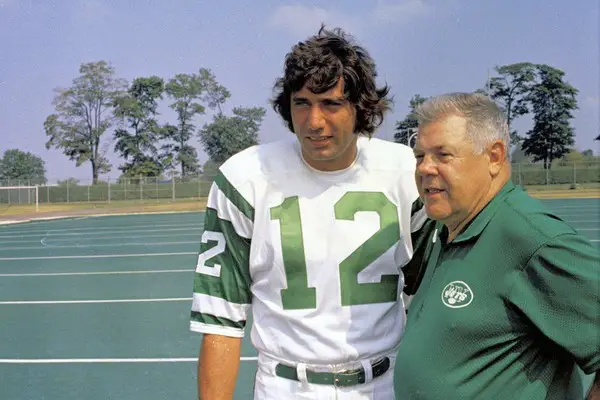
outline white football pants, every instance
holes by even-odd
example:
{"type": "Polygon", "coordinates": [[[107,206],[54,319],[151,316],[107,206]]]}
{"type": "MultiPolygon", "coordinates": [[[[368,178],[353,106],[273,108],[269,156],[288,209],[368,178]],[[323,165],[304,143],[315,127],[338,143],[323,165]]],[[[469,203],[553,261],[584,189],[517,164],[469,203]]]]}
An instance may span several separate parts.
{"type": "MultiPolygon", "coordinates": [[[[263,354],[258,354],[258,367],[255,381],[254,400],[394,400],[394,369],[396,356],[395,352],[387,356],[390,360],[390,367],[384,374],[370,381],[352,386],[344,387],[338,387],[331,385],[313,384],[284,378],[276,375],[275,370],[278,361],[263,354]]],[[[337,371],[357,369],[363,366],[359,361],[341,366],[337,366],[337,371]]],[[[336,372],[329,367],[323,366],[306,365],[306,369],[315,371],[336,372]]],[[[301,371],[297,376],[302,376],[301,371]]],[[[372,376],[368,372],[366,376],[372,376]]]]}

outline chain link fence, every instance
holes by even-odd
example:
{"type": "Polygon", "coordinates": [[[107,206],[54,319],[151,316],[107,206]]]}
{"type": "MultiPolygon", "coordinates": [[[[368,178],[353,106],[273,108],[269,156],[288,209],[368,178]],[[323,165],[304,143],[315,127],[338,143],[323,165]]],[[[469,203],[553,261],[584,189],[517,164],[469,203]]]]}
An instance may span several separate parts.
{"type": "MultiPolygon", "coordinates": [[[[0,204],[35,204],[35,197],[30,189],[18,189],[24,186],[38,186],[39,204],[66,203],[93,203],[167,201],[202,198],[207,196],[215,175],[206,175],[166,178],[147,177],[127,178],[102,181],[96,184],[69,179],[52,184],[40,184],[33,179],[0,180],[0,187],[14,187],[8,190],[0,190],[0,204]]],[[[514,183],[526,188],[547,189],[557,189],[600,188],[600,160],[575,162],[558,162],[549,169],[544,169],[543,165],[528,163],[512,165],[512,178],[514,183]]]]}
{"type": "Polygon", "coordinates": [[[215,176],[201,175],[200,176],[164,178],[151,177],[121,178],[117,180],[110,180],[100,181],[96,184],[69,179],[53,184],[39,184],[32,179],[0,180],[0,200],[0,204],[31,204],[36,202],[31,190],[24,187],[38,186],[38,204],[67,203],[97,203],[128,202],[171,201],[189,199],[191,200],[206,197],[215,176]]]}
{"type": "Polygon", "coordinates": [[[600,188],[600,161],[596,160],[588,161],[566,162],[561,161],[554,163],[550,169],[546,169],[540,164],[527,163],[523,164],[512,164],[512,179],[515,184],[525,187],[535,187],[541,189],[575,189],[582,187],[600,188]]]}

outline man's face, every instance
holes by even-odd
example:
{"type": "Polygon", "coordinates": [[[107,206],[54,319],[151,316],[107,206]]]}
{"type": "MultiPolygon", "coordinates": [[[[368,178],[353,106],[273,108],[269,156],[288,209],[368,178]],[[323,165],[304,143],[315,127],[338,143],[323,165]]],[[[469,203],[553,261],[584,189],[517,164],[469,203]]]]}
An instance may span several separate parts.
{"type": "Polygon", "coordinates": [[[467,139],[466,120],[458,116],[451,116],[440,121],[430,123],[420,127],[414,151],[417,160],[416,181],[419,193],[424,202],[426,211],[429,217],[442,222],[451,230],[466,219],[474,216],[483,200],[489,192],[491,184],[491,177],[489,167],[489,159],[485,153],[478,155],[474,154],[474,145],[467,139]]]}
{"type": "Polygon", "coordinates": [[[356,145],[357,137],[354,133],[356,114],[355,106],[344,98],[344,87],[343,79],[339,79],[336,86],[326,92],[319,94],[312,93],[305,85],[300,91],[291,94],[291,114],[294,131],[301,145],[303,157],[307,163],[317,170],[332,171],[343,169],[351,165],[356,155],[356,145]]]}

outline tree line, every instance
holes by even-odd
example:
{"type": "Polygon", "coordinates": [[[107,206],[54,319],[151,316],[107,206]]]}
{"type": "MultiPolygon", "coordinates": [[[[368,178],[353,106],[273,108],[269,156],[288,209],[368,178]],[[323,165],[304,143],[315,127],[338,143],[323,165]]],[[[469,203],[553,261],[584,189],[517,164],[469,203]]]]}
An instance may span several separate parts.
{"type": "MultiPolygon", "coordinates": [[[[113,142],[113,150],[124,162],[118,166],[123,178],[146,177],[160,177],[168,171],[176,172],[182,177],[198,174],[201,169],[192,139],[197,138],[210,159],[204,166],[204,170],[212,170],[232,155],[259,142],[258,132],[266,111],[261,107],[234,107],[231,115],[225,115],[223,107],[231,96],[229,90],[218,82],[215,76],[209,69],[199,68],[197,73],[180,73],[167,80],[157,76],[137,77],[130,83],[117,77],[114,67],[105,61],[80,64],[79,74],[68,88],[55,89],[53,104],[55,112],[45,118],[44,129],[48,139],[46,147],[60,150],[79,166],[89,162],[93,184],[98,183],[99,174],[110,172],[112,168],[105,155],[113,142]],[[176,116],[176,123],[160,121],[159,102],[165,98],[176,116]],[[212,121],[200,127],[196,126],[198,116],[206,114],[207,109],[214,112],[212,121]]],[[[573,111],[577,109],[577,89],[567,82],[564,71],[544,64],[517,63],[495,67],[495,74],[479,92],[491,97],[504,109],[510,129],[511,144],[515,145],[512,162],[530,161],[543,163],[544,168],[550,168],[555,160],[578,161],[594,157],[591,149],[580,153],[573,149],[575,131],[571,125],[573,111]],[[532,113],[533,126],[522,135],[513,127],[515,119],[532,113]]],[[[9,149],[0,158],[0,180],[15,179],[29,179],[38,183],[46,183],[44,160],[37,156],[15,149],[9,149]]],[[[406,144],[416,131],[415,109],[428,99],[416,93],[410,100],[408,113],[404,119],[396,122],[394,140],[406,144]]]]}
{"type": "Polygon", "coordinates": [[[170,170],[175,170],[183,177],[199,173],[200,169],[197,152],[191,141],[197,137],[212,161],[218,164],[245,148],[258,143],[258,133],[266,110],[261,107],[234,107],[232,116],[225,115],[222,108],[231,96],[229,90],[219,83],[210,69],[200,68],[197,73],[180,73],[167,80],[157,76],[137,77],[130,83],[116,77],[115,68],[105,61],[83,63],[71,86],[64,89],[57,89],[53,102],[56,111],[47,117],[44,123],[44,129],[48,139],[46,147],[60,150],[79,166],[89,161],[93,184],[97,183],[99,174],[109,172],[112,168],[106,156],[109,144],[105,136],[112,133],[114,152],[125,161],[118,167],[124,177],[137,177],[142,176],[157,177],[170,170]],[[159,100],[168,99],[170,108],[176,113],[177,123],[159,121],[159,100]],[[195,125],[197,117],[206,113],[207,109],[215,111],[212,121],[199,128],[195,125]]]}
{"type": "MultiPolygon", "coordinates": [[[[501,106],[506,114],[512,144],[516,153],[521,151],[534,162],[542,162],[545,169],[551,168],[553,160],[560,159],[570,153],[576,153],[573,148],[575,132],[571,124],[573,113],[578,107],[576,97],[578,90],[565,80],[565,72],[548,65],[525,62],[494,67],[495,76],[491,77],[486,86],[475,91],[489,96],[501,106]],[[532,113],[533,126],[522,135],[513,126],[515,119],[532,113]]],[[[428,99],[416,93],[411,99],[409,105],[409,112],[403,120],[396,122],[394,140],[398,142],[408,144],[418,125],[415,116],[415,109],[428,99]]],[[[590,150],[586,150],[587,155],[594,153],[590,150]]],[[[594,140],[600,140],[599,136],[594,140]]]]}

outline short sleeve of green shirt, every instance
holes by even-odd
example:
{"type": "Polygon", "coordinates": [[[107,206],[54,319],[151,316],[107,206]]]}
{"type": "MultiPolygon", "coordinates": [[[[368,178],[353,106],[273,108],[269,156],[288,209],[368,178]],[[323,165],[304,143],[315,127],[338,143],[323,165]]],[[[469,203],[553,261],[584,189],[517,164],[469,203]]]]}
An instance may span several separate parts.
{"type": "Polygon", "coordinates": [[[507,300],[522,311],[541,332],[572,355],[583,370],[588,374],[600,369],[600,251],[579,234],[561,234],[547,242],[536,251],[524,268],[517,272],[507,300]]]}

